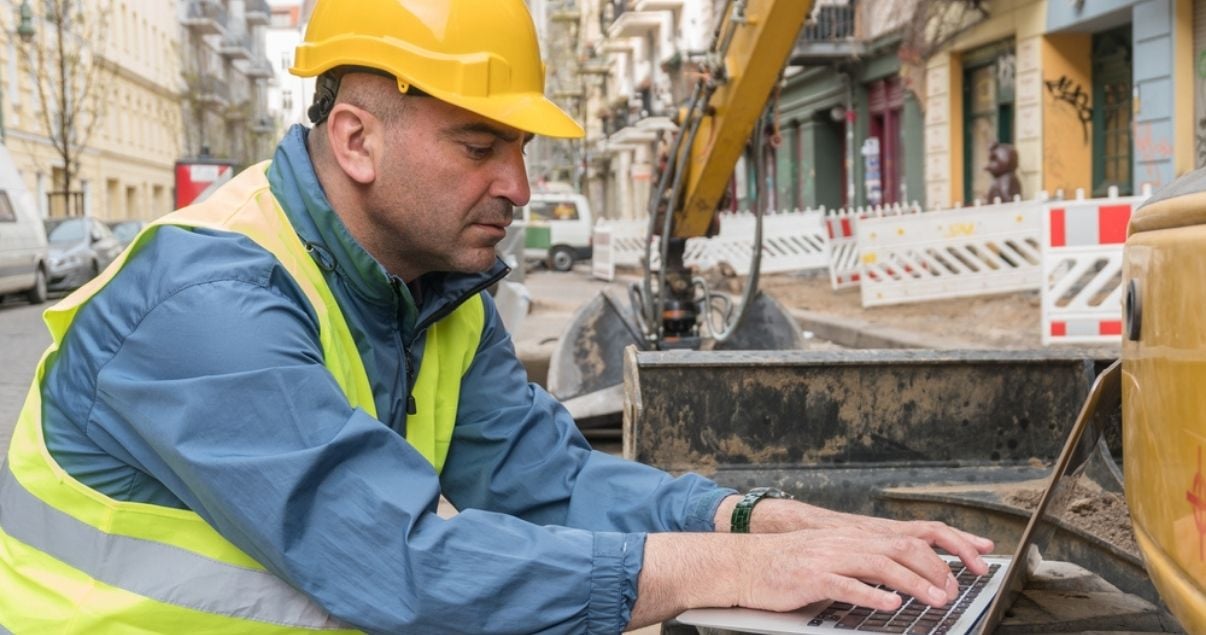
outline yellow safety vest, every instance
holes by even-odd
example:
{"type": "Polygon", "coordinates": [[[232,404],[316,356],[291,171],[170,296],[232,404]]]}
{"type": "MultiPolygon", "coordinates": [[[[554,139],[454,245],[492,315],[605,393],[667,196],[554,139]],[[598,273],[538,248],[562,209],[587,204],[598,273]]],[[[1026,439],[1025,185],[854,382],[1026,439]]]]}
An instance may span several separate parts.
{"type": "MultiPolygon", "coordinates": [[[[43,438],[41,390],[48,361],[54,358],[79,308],[108,283],[160,225],[199,227],[242,233],[273,254],[303,290],[318,318],[324,362],[352,405],[376,417],[371,387],[348,326],[327,284],[268,188],[265,162],[243,172],[202,204],[181,210],[152,223],[111,268],[44,313],[53,341],[41,359],[14,432],[6,464],[0,470],[0,633],[291,633],[301,631],[355,632],[233,545],[193,511],[114,500],[74,480],[51,457],[43,438]]],[[[425,351],[414,388],[418,413],[407,418],[407,438],[440,472],[452,435],[462,376],[474,358],[483,327],[484,313],[481,297],[476,295],[429,329],[425,351]]]]}

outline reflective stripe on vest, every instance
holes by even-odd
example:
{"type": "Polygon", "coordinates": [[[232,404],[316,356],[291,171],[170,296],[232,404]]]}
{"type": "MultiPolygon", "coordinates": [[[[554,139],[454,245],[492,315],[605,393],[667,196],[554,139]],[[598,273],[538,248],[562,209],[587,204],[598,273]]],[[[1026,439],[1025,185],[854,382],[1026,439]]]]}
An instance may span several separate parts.
{"type": "MultiPolygon", "coordinates": [[[[317,316],[324,363],[353,405],[376,417],[370,384],[344,317],[319,271],[270,193],[263,163],[249,168],[200,205],[174,213],[150,225],[112,267],[44,314],[53,340],[39,364],[14,433],[6,464],[0,477],[0,632],[92,632],[289,633],[307,629],[352,633],[310,600],[226,540],[193,511],[113,500],[73,479],[51,458],[42,435],[40,391],[48,362],[56,353],[78,309],[100,290],[162,224],[241,232],[273,254],[301,288],[317,316]]],[[[407,439],[439,470],[443,464],[455,420],[461,378],[474,358],[483,326],[484,310],[480,296],[474,296],[430,328],[414,391],[419,411],[407,419],[407,439]]]]}

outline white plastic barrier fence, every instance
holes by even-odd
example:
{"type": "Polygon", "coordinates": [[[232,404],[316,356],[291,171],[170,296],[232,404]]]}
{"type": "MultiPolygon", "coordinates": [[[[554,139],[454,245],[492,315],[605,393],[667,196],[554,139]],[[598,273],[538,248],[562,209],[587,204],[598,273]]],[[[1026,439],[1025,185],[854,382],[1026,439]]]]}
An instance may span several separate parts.
{"type": "MultiPolygon", "coordinates": [[[[645,239],[648,229],[648,220],[601,220],[595,225],[593,241],[598,241],[597,233],[605,228],[608,232],[610,240],[609,249],[604,252],[602,256],[610,259],[610,264],[592,263],[592,270],[597,267],[601,270],[609,266],[614,275],[614,268],[625,266],[634,267],[640,265],[645,253],[645,239]]],[[[657,240],[655,236],[655,263],[656,259],[657,240]]],[[[599,259],[597,252],[593,259],[599,259]]]]}
{"type": "Polygon", "coordinates": [[[612,250],[612,228],[604,225],[595,227],[592,234],[592,277],[612,282],[615,278],[615,262],[612,250]]]}
{"type": "Polygon", "coordinates": [[[1037,289],[1041,286],[1042,255],[1040,222],[1044,199],[1032,200],[889,217],[860,219],[856,228],[862,305],[866,307],[1037,289]]]}
{"type": "Polygon", "coordinates": [[[860,265],[857,241],[857,226],[860,219],[886,217],[917,214],[922,210],[917,203],[907,205],[898,204],[872,208],[843,209],[830,212],[822,210],[828,248],[828,263],[832,287],[835,291],[858,286],[860,281],[860,265]]]}
{"type": "MultiPolygon", "coordinates": [[[[760,270],[764,273],[779,273],[824,268],[828,263],[825,234],[821,211],[796,211],[766,214],[763,220],[762,252],[760,270]]],[[[726,263],[739,275],[749,275],[757,217],[749,212],[721,214],[719,235],[708,239],[693,239],[688,241],[684,259],[687,264],[704,269],[726,263]]]]}
{"type": "MultiPolygon", "coordinates": [[[[822,213],[818,211],[793,211],[767,214],[764,219],[761,269],[762,273],[780,273],[827,267],[828,258],[822,213]]],[[[725,263],[738,275],[749,275],[756,219],[752,213],[721,214],[719,235],[711,238],[691,238],[685,244],[684,263],[704,270],[725,263]]],[[[596,276],[611,280],[616,266],[639,266],[645,254],[645,237],[648,227],[647,221],[601,221],[595,228],[593,242],[595,255],[592,266],[596,276]]],[[[659,269],[660,240],[654,237],[653,270],[659,269]]]]}
{"type": "Polygon", "coordinates": [[[1042,340],[1044,345],[1056,343],[1119,343],[1122,332],[1122,261],[1127,229],[1132,214],[1151,193],[1146,186],[1141,196],[1082,200],[1066,201],[1048,203],[1043,212],[1042,340]]]}

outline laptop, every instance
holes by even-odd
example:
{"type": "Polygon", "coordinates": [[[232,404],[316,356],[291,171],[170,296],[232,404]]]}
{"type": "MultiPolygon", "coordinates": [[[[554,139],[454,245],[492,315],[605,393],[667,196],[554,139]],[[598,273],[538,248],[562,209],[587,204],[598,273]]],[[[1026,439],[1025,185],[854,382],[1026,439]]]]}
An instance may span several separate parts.
{"type": "Polygon", "coordinates": [[[816,603],[791,612],[779,612],[742,608],[709,608],[688,610],[675,618],[680,623],[700,627],[769,635],[823,635],[844,632],[904,633],[909,635],[987,633],[995,629],[1022,590],[1029,573],[1041,562],[1041,547],[1047,544],[1054,530],[1054,524],[1042,520],[1062,514],[1072,497],[1074,486],[1101,441],[1104,419],[1117,410],[1121,400],[1121,363],[1116,361],[1098,376],[1060,453],[1039,503],[1031,515],[1013,557],[985,556],[991,570],[985,576],[977,576],[964,568],[956,557],[943,555],[959,583],[959,597],[944,608],[933,608],[905,594],[899,610],[885,612],[833,601],[816,603]]]}

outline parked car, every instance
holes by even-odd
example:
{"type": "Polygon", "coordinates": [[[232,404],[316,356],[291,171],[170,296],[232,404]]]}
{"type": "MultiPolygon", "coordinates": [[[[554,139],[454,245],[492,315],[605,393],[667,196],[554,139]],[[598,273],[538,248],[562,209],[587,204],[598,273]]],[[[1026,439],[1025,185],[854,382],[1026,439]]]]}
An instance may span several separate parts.
{"type": "Polygon", "coordinates": [[[48,257],[46,234],[37,212],[33,197],[26,188],[6,148],[0,143],[0,296],[11,294],[23,294],[31,303],[40,304],[46,300],[48,273],[47,267],[48,257]]]}
{"type": "Polygon", "coordinates": [[[94,277],[121,253],[123,246],[104,223],[90,217],[74,217],[63,219],[51,219],[46,221],[47,238],[49,243],[49,273],[48,286],[50,290],[61,291],[71,290],[83,285],[94,277]]]}
{"type": "Polygon", "coordinates": [[[580,194],[570,193],[533,193],[528,205],[514,210],[514,222],[526,228],[525,258],[545,261],[548,267],[557,271],[570,271],[576,261],[591,258],[591,238],[593,226],[593,214],[586,198],[580,194]]]}
{"type": "Polygon", "coordinates": [[[120,221],[110,221],[107,223],[114,236],[121,244],[123,248],[127,247],[144,227],[147,224],[141,220],[124,220],[120,221]]]}

